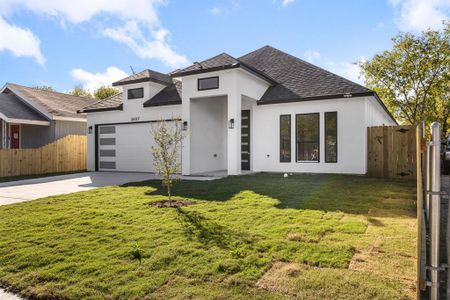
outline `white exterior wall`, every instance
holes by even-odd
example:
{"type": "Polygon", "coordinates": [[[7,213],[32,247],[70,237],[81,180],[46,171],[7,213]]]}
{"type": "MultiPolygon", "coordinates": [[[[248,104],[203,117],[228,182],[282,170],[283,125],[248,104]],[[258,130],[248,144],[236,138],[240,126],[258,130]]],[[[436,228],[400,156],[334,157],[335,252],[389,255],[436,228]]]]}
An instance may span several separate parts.
{"type": "Polygon", "coordinates": [[[284,172],[336,173],[361,174],[366,174],[367,147],[366,142],[367,134],[365,114],[366,110],[366,98],[345,98],[341,99],[321,100],[280,104],[260,105],[255,107],[253,111],[253,117],[251,126],[252,130],[251,134],[252,140],[251,167],[253,171],[284,172]],[[296,163],[296,146],[295,115],[305,113],[320,113],[320,162],[308,162],[296,163]],[[325,163],[325,145],[324,138],[325,134],[324,119],[324,112],[337,111],[338,121],[338,163],[325,163]],[[280,115],[288,115],[291,114],[291,163],[280,163],[280,115]]]}
{"type": "Polygon", "coordinates": [[[87,167],[89,171],[95,171],[95,136],[94,131],[95,125],[102,124],[110,124],[134,122],[139,122],[152,121],[164,119],[180,118],[181,114],[181,105],[176,105],[149,107],[144,108],[142,104],[162,90],[166,86],[150,82],[145,83],[131,84],[124,87],[123,110],[121,110],[87,113],[87,124],[88,128],[92,125],[92,133],[87,135],[87,167]],[[128,100],[127,97],[127,89],[132,88],[137,88],[139,87],[144,87],[144,98],[128,100]]]}
{"type": "Polygon", "coordinates": [[[373,95],[372,97],[368,97],[366,100],[366,123],[367,127],[376,126],[380,126],[384,125],[389,126],[396,125],[396,124],[388,114],[380,105],[373,95]]]}
{"type": "MultiPolygon", "coordinates": [[[[232,69],[227,70],[187,76],[183,77],[182,98],[182,119],[191,125],[191,99],[204,98],[208,98],[218,96],[227,96],[227,113],[226,120],[235,119],[234,129],[227,129],[227,169],[229,175],[237,175],[241,173],[241,121],[242,97],[245,96],[254,99],[260,99],[269,86],[267,82],[247,72],[240,69],[232,69]],[[219,76],[219,88],[210,90],[198,91],[197,83],[199,78],[215,77],[213,76],[219,76]]],[[[190,152],[202,151],[199,146],[191,141],[193,127],[189,125],[187,137],[184,140],[182,157],[191,157],[190,152]]],[[[187,159],[183,159],[182,164],[183,175],[188,175],[193,174],[196,170],[191,161],[187,159]]]]}
{"type": "Polygon", "coordinates": [[[194,99],[190,101],[191,123],[191,134],[190,138],[191,144],[195,146],[193,151],[190,151],[191,173],[198,173],[221,170],[227,170],[227,164],[227,101],[226,97],[216,97],[212,98],[208,98],[194,99]]]}

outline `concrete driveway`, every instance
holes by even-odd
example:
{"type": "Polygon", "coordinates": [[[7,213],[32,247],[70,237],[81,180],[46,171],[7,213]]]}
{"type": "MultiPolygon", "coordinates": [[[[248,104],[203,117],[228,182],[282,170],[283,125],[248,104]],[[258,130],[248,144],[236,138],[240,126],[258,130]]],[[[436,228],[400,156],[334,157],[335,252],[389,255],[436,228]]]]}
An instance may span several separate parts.
{"type": "Polygon", "coordinates": [[[9,204],[33,200],[45,197],[89,190],[104,186],[119,185],[131,182],[137,182],[152,179],[158,179],[156,175],[148,173],[133,173],[111,172],[87,172],[81,173],[48,177],[39,178],[0,183],[0,205],[4,205],[9,204]]]}

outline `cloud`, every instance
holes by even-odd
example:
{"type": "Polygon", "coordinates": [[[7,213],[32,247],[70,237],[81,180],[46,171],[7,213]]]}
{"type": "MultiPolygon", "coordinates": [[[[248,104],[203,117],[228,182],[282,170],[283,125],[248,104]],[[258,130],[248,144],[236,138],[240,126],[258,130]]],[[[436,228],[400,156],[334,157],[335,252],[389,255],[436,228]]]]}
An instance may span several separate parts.
{"type": "Polygon", "coordinates": [[[320,59],[321,55],[320,52],[312,50],[309,50],[304,53],[304,57],[305,57],[307,61],[312,62],[315,60],[320,59]]]}
{"type": "Polygon", "coordinates": [[[74,69],[71,71],[71,75],[74,79],[82,84],[83,88],[93,91],[99,87],[104,86],[110,86],[114,82],[124,78],[129,75],[117,67],[112,66],[107,68],[105,72],[101,73],[92,73],[79,68],[74,69]]]}
{"type": "Polygon", "coordinates": [[[282,2],[282,6],[285,7],[294,2],[296,0],[283,0],[282,2]]]}
{"type": "Polygon", "coordinates": [[[449,19],[450,4],[450,0],[389,0],[390,4],[396,9],[396,22],[400,29],[406,31],[418,32],[429,29],[437,30],[443,27],[442,21],[449,19]]]}
{"type": "Polygon", "coordinates": [[[168,31],[163,28],[156,30],[151,30],[152,41],[147,40],[136,21],[129,21],[123,26],[116,28],[107,28],[102,31],[103,35],[126,45],[137,55],[141,58],[159,59],[160,60],[167,65],[171,67],[176,68],[189,64],[189,60],[184,56],[177,53],[172,49],[168,42],[169,31],[168,31]]]}
{"type": "Polygon", "coordinates": [[[328,61],[324,62],[324,68],[330,71],[347,79],[360,84],[364,84],[364,79],[361,75],[361,69],[358,62],[362,62],[367,59],[364,57],[360,57],[357,62],[338,61],[340,62],[328,61]]]}
{"type": "MultiPolygon", "coordinates": [[[[121,43],[127,44],[139,57],[144,58],[158,59],[170,66],[179,66],[187,62],[186,57],[175,52],[169,41],[169,31],[162,26],[158,16],[157,9],[161,6],[166,4],[167,0],[90,0],[73,0],[69,1],[53,0],[0,0],[0,15],[10,15],[19,10],[30,11],[35,14],[58,19],[64,27],[66,23],[79,24],[90,21],[97,17],[101,20],[112,20],[105,18],[112,17],[120,21],[121,25],[116,29],[110,28],[102,31],[103,35],[121,43]],[[123,36],[130,32],[134,34],[131,37],[123,36]],[[145,36],[142,31],[150,33],[145,36]]],[[[29,35],[34,36],[29,30],[29,35]]]]}
{"type": "Polygon", "coordinates": [[[45,64],[45,59],[40,49],[40,40],[27,28],[23,28],[7,23],[0,15],[0,51],[7,51],[11,52],[14,56],[19,57],[30,57],[34,58],[37,63],[41,64],[45,64]]]}
{"type": "Polygon", "coordinates": [[[208,10],[208,11],[211,15],[215,16],[219,17],[217,16],[223,17],[225,13],[224,10],[218,7],[214,7],[208,10]]]}

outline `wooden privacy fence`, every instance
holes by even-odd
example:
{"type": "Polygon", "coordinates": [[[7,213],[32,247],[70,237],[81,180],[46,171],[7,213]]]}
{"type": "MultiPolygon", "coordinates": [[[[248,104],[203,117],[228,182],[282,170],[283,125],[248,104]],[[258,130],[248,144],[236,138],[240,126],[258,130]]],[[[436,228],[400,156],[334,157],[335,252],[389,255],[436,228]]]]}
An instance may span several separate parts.
{"type": "Polygon", "coordinates": [[[416,178],[417,171],[416,158],[416,126],[378,126],[378,127],[368,127],[368,176],[372,177],[389,178],[416,178]]]}
{"type": "Polygon", "coordinates": [[[69,135],[42,147],[33,149],[6,149],[0,150],[0,177],[18,176],[25,175],[79,171],[86,170],[86,136],[78,135],[69,135]]]}

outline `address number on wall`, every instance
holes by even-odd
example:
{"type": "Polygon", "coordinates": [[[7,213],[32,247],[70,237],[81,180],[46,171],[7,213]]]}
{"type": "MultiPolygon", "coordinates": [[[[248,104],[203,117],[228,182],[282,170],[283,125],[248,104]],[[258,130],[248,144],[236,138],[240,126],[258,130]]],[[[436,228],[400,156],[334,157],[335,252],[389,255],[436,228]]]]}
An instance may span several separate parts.
{"type": "Polygon", "coordinates": [[[140,117],[132,117],[131,119],[132,123],[134,121],[139,121],[140,119],[140,117]]]}

